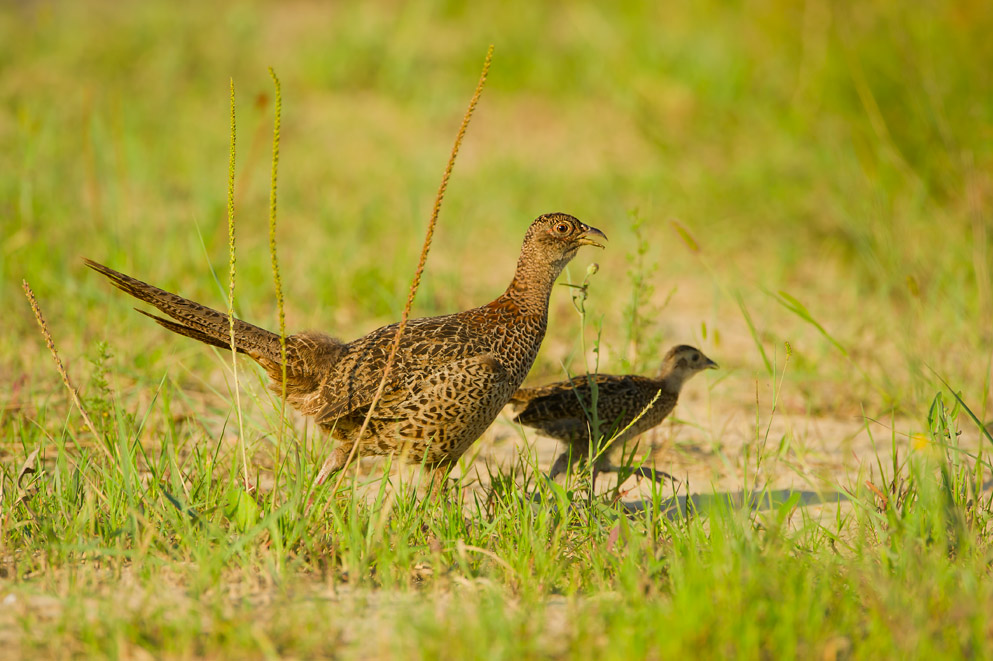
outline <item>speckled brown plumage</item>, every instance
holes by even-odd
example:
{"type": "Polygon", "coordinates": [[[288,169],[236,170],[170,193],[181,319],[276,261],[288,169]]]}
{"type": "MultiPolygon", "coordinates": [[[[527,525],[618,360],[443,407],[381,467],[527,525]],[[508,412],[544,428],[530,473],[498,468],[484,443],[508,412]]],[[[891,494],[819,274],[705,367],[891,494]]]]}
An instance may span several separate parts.
{"type": "MultiPolygon", "coordinates": [[[[611,447],[617,447],[662,422],[675,407],[681,388],[690,377],[705,369],[716,368],[717,364],[693,347],[681,345],[673,348],[666,354],[659,376],[655,378],[637,375],[593,375],[592,380],[597,386],[597,410],[601,435],[607,440],[624,430],[612,443],[611,447]]],[[[515,421],[538,430],[545,435],[563,441],[568,446],[554,463],[549,476],[553,479],[574,461],[588,457],[590,449],[590,419],[592,412],[591,375],[581,375],[572,379],[538,387],[518,390],[510,400],[518,412],[515,421]]],[[[609,463],[608,452],[602,452],[596,460],[595,467],[598,471],[616,471],[617,467],[609,463]]],[[[669,475],[646,467],[635,472],[658,480],[669,475]]]]}
{"type": "MultiPolygon", "coordinates": [[[[604,234],[566,214],[554,213],[537,217],[526,233],[514,277],[504,294],[486,305],[455,314],[411,320],[406,327],[388,382],[358,449],[362,455],[404,452],[409,462],[423,462],[444,475],[495,418],[526,377],[545,334],[549,298],[555,278],[583,245],[602,246],[595,240],[604,234]]],[[[286,396],[287,402],[341,441],[324,468],[322,479],[343,468],[381,378],[396,330],[394,323],[347,343],[320,333],[306,332],[287,337],[286,396]]],[[[156,307],[171,319],[144,313],[169,330],[221,348],[230,349],[228,315],[157,288],[86,259],[86,265],[108,277],[116,287],[156,307]]],[[[281,392],[282,367],[279,335],[236,319],[235,342],[237,350],[250,356],[268,372],[274,392],[281,392]]]]}

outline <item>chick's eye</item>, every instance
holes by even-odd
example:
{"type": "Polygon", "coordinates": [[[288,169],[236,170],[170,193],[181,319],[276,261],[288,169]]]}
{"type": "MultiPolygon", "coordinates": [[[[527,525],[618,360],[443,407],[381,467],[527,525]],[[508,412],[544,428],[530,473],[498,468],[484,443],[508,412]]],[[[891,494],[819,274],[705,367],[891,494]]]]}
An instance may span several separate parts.
{"type": "Polygon", "coordinates": [[[557,224],[554,228],[555,231],[560,234],[565,234],[569,231],[570,227],[567,223],[562,222],[557,224]]]}
{"type": "Polygon", "coordinates": [[[694,354],[692,358],[693,362],[697,362],[700,358],[701,357],[697,354],[694,354]]]}

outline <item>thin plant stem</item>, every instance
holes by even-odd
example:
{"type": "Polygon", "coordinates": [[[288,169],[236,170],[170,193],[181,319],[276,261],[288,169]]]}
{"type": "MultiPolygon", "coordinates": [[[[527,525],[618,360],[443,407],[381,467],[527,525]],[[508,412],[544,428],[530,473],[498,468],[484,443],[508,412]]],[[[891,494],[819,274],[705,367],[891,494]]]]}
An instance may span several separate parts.
{"type": "Polygon", "coordinates": [[[26,280],[22,280],[22,286],[48,348],[55,362],[57,370],[74,403],[80,412],[86,425],[97,440],[97,444],[112,462],[116,463],[115,458],[106,445],[103,438],[97,429],[84,407],[79,396],[78,391],[71,381],[59,355],[53,339],[33,291],[26,280]]]}
{"type": "MultiPolygon", "coordinates": [[[[396,333],[391,344],[389,355],[380,381],[362,424],[334,486],[333,492],[337,492],[344,478],[346,468],[355,458],[361,439],[367,428],[373,412],[384,390],[394,364],[402,335],[406,327],[411,309],[422,275],[445,193],[462,142],[486,81],[493,54],[493,44],[488,49],[477,85],[461,123],[436,196],[419,260],[396,333]]],[[[330,459],[322,467],[317,478],[318,484],[326,480],[330,459]]],[[[325,504],[325,510],[331,500],[325,504]]]]}
{"type": "Polygon", "coordinates": [[[277,208],[277,188],[281,115],[281,89],[280,82],[272,67],[268,69],[274,85],[274,116],[269,218],[269,244],[278,312],[279,333],[281,356],[281,397],[279,439],[279,447],[282,447],[285,424],[286,386],[287,374],[287,356],[284,302],[277,253],[276,230],[277,208]]]}
{"type": "Polygon", "coordinates": [[[235,197],[236,128],[235,105],[235,89],[233,79],[230,79],[230,141],[227,198],[229,265],[228,310],[234,389],[239,429],[239,449],[242,461],[244,488],[248,487],[249,481],[244,428],[237,363],[237,349],[234,320],[234,299],[236,264],[235,231],[235,197]]]}

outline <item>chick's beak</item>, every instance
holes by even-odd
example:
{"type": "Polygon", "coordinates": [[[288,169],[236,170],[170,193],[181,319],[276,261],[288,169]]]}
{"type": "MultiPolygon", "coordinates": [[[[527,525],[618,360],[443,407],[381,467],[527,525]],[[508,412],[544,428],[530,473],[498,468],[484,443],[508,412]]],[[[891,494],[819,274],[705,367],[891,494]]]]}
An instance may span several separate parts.
{"type": "Polygon", "coordinates": [[[719,365],[714,361],[706,357],[706,361],[704,367],[707,369],[718,369],[719,365]]]}
{"type": "Polygon", "coordinates": [[[604,241],[608,241],[606,235],[598,229],[594,227],[584,225],[585,230],[582,235],[578,238],[578,243],[581,245],[589,245],[604,248],[603,244],[598,242],[594,237],[598,237],[604,241]]]}

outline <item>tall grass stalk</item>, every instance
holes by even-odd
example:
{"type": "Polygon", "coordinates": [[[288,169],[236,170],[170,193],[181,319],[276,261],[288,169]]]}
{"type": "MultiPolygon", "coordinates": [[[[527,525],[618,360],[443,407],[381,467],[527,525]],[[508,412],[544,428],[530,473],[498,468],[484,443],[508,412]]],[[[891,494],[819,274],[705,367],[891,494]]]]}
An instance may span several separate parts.
{"type": "MultiPolygon", "coordinates": [[[[599,369],[599,349],[600,333],[598,328],[596,341],[594,345],[594,364],[591,372],[588,360],[586,333],[587,312],[586,307],[591,279],[599,270],[598,263],[591,263],[587,268],[583,282],[579,285],[569,284],[564,285],[573,289],[572,298],[573,306],[579,316],[580,348],[586,373],[593,377],[588,380],[590,387],[590,404],[588,410],[586,403],[576,390],[574,392],[587,418],[590,440],[587,459],[592,475],[589,493],[589,503],[593,503],[596,473],[593,461],[599,454],[598,446],[602,438],[598,409],[599,391],[596,375],[599,369]]],[[[567,469],[567,474],[571,472],[571,458],[570,465],[567,469]]],[[[569,381],[573,380],[570,374],[569,381]]]]}
{"type": "Polygon", "coordinates": [[[235,88],[233,77],[230,81],[230,131],[227,191],[228,245],[229,257],[228,308],[233,384],[239,431],[239,448],[243,474],[243,487],[249,489],[249,479],[245,433],[237,361],[238,354],[235,334],[234,301],[236,266],[235,223],[235,175],[236,153],[236,121],[235,88]]]}
{"type": "Polygon", "coordinates": [[[69,394],[72,401],[82,416],[84,422],[93,435],[97,445],[112,462],[116,464],[114,456],[104,442],[104,436],[100,433],[90,417],[79,396],[78,390],[71,381],[57,350],[55,343],[44,317],[40,306],[30,286],[26,280],[22,280],[22,286],[47,347],[55,363],[56,368],[69,394]]]}
{"type": "Polygon", "coordinates": [[[649,265],[646,258],[651,250],[651,243],[643,231],[645,221],[635,209],[630,214],[632,221],[630,227],[636,242],[635,251],[627,256],[630,266],[628,277],[631,287],[631,299],[624,309],[624,318],[626,333],[627,354],[622,360],[622,366],[626,369],[636,369],[640,362],[640,357],[645,353],[653,354],[657,351],[660,337],[656,336],[650,342],[646,341],[645,334],[654,318],[666,307],[675,289],[670,290],[670,294],[660,306],[656,307],[651,301],[655,288],[651,283],[653,274],[659,269],[656,261],[649,265]]]}
{"type": "MultiPolygon", "coordinates": [[[[382,394],[391,372],[402,335],[406,327],[412,305],[418,289],[449,180],[462,142],[486,81],[493,55],[493,48],[491,44],[488,49],[477,85],[460,125],[435,199],[419,259],[397,330],[391,345],[389,355],[376,391],[372,399],[367,413],[351,447],[345,466],[349,465],[354,458],[375,408],[382,394]]],[[[319,484],[326,478],[330,459],[322,467],[316,479],[319,484]]],[[[337,492],[347,472],[342,468],[332,491],[337,492]]],[[[324,505],[326,509],[331,500],[324,505]]]]}
{"type": "Polygon", "coordinates": [[[287,377],[285,309],[277,252],[276,228],[277,214],[277,189],[282,100],[280,82],[273,68],[269,66],[269,71],[274,87],[274,108],[272,153],[269,206],[269,245],[278,315],[281,367],[279,438],[279,445],[282,449],[285,426],[286,381],[287,377]]]}

